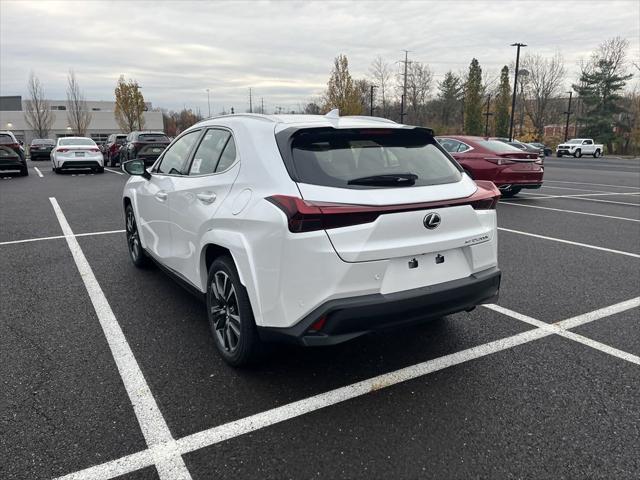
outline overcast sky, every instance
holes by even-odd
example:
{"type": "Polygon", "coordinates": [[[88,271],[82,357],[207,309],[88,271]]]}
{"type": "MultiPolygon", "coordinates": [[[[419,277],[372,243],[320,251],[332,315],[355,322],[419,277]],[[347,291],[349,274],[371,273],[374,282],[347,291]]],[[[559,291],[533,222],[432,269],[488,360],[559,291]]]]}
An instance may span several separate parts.
{"type": "Polygon", "coordinates": [[[347,54],[354,77],[366,76],[372,60],[379,54],[393,64],[402,58],[404,49],[410,50],[409,59],[428,63],[439,81],[447,70],[464,71],[474,56],[491,76],[515,59],[514,41],[529,44],[525,51],[551,56],[557,49],[564,57],[568,71],[567,88],[577,73],[577,63],[607,38],[619,35],[630,41],[629,58],[640,58],[640,1],[446,1],[356,1],[318,2],[273,1],[164,2],[86,1],[69,2],[0,0],[0,94],[26,96],[26,82],[32,69],[41,80],[49,98],[64,99],[67,71],[73,68],[88,100],[112,100],[116,81],[121,74],[139,81],[146,99],[158,107],[177,109],[184,105],[207,113],[207,87],[211,92],[212,113],[234,106],[237,112],[248,108],[248,88],[252,86],[256,103],[263,97],[267,111],[279,105],[289,110],[323,93],[335,55],[347,54]]]}

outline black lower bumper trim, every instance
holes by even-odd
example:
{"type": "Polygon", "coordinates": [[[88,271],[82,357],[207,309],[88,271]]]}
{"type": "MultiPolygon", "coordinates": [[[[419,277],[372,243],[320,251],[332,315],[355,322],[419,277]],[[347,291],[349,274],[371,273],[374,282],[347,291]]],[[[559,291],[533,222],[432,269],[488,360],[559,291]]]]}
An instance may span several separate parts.
{"type": "Polygon", "coordinates": [[[281,341],[297,343],[309,346],[337,344],[374,331],[405,326],[454,313],[471,309],[480,304],[495,302],[498,296],[501,274],[499,269],[493,268],[465,278],[439,284],[391,294],[376,294],[333,300],[329,301],[317,308],[294,326],[287,328],[258,327],[260,337],[265,341],[281,341]],[[311,325],[322,317],[327,317],[321,332],[308,332],[311,325]]]}

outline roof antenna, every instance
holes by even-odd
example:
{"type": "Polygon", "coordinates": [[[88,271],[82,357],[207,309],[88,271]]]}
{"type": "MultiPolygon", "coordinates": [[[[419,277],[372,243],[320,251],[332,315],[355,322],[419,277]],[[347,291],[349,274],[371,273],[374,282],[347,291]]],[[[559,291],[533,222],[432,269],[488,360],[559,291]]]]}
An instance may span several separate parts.
{"type": "Polygon", "coordinates": [[[325,113],[325,117],[333,119],[338,119],[339,117],[339,109],[333,109],[326,114],[325,113]]]}

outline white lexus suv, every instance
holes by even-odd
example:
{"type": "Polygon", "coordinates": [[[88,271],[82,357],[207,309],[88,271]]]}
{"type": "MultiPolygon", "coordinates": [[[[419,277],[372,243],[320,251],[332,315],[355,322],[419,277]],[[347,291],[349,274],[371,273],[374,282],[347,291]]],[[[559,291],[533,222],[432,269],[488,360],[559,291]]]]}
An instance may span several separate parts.
{"type": "Polygon", "coordinates": [[[123,170],[131,175],[123,195],[129,253],[134,264],[141,267],[152,260],[206,301],[208,318],[218,352],[231,365],[243,365],[255,359],[263,341],[290,341],[310,346],[340,343],[375,330],[402,326],[473,308],[478,304],[496,301],[501,275],[497,267],[497,231],[495,207],[500,195],[493,182],[472,181],[434,138],[431,130],[371,117],[339,117],[335,111],[325,116],[299,115],[233,115],[204,120],[179,135],[147,171],[141,159],[123,163],[123,170]]]}

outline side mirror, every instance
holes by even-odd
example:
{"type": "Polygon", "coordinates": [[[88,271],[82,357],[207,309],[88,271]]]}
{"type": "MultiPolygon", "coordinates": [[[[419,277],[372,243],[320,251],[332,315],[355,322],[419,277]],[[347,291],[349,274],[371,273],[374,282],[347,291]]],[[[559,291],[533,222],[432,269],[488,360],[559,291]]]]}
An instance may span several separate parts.
{"type": "Polygon", "coordinates": [[[122,163],[121,167],[124,172],[130,175],[135,176],[141,176],[146,179],[150,179],[151,177],[150,173],[145,169],[145,165],[143,160],[139,159],[134,159],[129,161],[122,163]]]}

